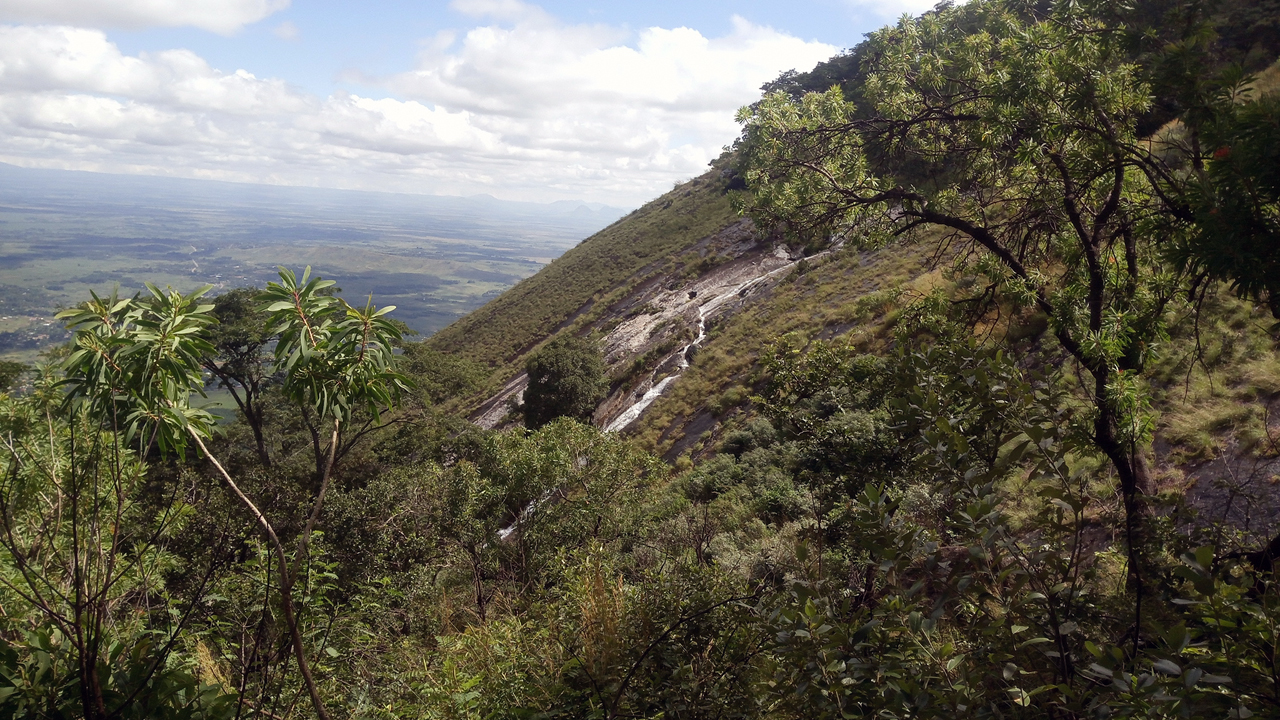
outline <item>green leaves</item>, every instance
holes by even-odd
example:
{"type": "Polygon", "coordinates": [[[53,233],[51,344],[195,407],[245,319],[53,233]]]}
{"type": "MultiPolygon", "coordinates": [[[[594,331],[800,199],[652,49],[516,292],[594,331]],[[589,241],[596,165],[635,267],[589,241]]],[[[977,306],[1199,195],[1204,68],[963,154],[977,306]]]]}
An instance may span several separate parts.
{"type": "Polygon", "coordinates": [[[1148,443],[1155,422],[1144,400],[1147,390],[1136,374],[1164,333],[1165,310],[1177,295],[1178,275],[1163,269],[1157,247],[1169,237],[1169,224],[1153,225],[1167,201],[1152,184],[1149,151],[1136,134],[1136,123],[1152,102],[1137,67],[1127,60],[1121,34],[1096,7],[1070,2],[1034,6],[1023,2],[988,0],[947,8],[872,34],[859,55],[868,74],[857,104],[846,101],[838,88],[797,98],[778,92],[740,113],[751,196],[739,202],[763,226],[780,226],[800,235],[872,246],[927,225],[935,230],[940,250],[961,242],[986,259],[972,262],[1005,300],[1043,312],[1060,344],[1107,389],[1091,397],[1110,434],[1129,447],[1148,443]]]}
{"type": "Polygon", "coordinates": [[[1201,130],[1205,135],[1206,169],[1192,193],[1197,228],[1170,251],[1173,259],[1192,270],[1229,283],[1239,296],[1268,303],[1274,317],[1280,320],[1280,169],[1280,97],[1272,95],[1255,100],[1249,97],[1247,87],[1252,78],[1227,75],[1221,79],[1225,92],[1209,105],[1201,130]]]}
{"type": "Polygon", "coordinates": [[[523,411],[527,428],[537,429],[560,417],[570,417],[585,421],[590,419],[600,401],[604,399],[608,384],[605,375],[605,365],[599,348],[591,341],[571,336],[562,336],[549,342],[528,358],[525,365],[529,383],[524,395],[523,411]]]}
{"type": "Polygon", "coordinates": [[[27,373],[30,369],[27,365],[20,363],[9,361],[0,361],[0,393],[6,392],[12,388],[23,375],[27,373]]]}
{"type": "MultiPolygon", "coordinates": [[[[217,352],[209,339],[213,305],[198,302],[211,288],[207,286],[186,295],[147,284],[147,296],[127,298],[91,296],[90,302],[57,315],[74,331],[73,350],[62,366],[67,404],[82,409],[144,448],[154,443],[162,451],[184,455],[189,431],[208,438],[214,424],[211,414],[190,404],[192,394],[204,395],[203,360],[217,352]]],[[[270,316],[270,333],[280,336],[275,350],[276,368],[284,372],[284,391],[289,398],[313,409],[321,417],[347,421],[356,408],[364,408],[377,419],[381,411],[397,404],[410,381],[395,371],[393,345],[401,339],[400,329],[387,316],[394,306],[355,308],[325,292],[335,283],[310,276],[309,267],[300,280],[290,271],[281,267],[279,283],[271,283],[259,299],[270,316]]]]}
{"type": "Polygon", "coordinates": [[[214,349],[202,334],[213,321],[209,314],[213,305],[197,303],[211,288],[206,286],[186,295],[147,284],[148,297],[119,299],[114,292],[105,299],[91,292],[91,300],[76,308],[57,314],[75,332],[72,352],[61,365],[66,378],[61,382],[68,405],[83,409],[121,433],[126,443],[137,441],[144,450],[153,443],[163,451],[184,455],[189,430],[207,437],[214,421],[210,413],[189,404],[191,393],[203,394],[202,358],[214,349]]]}
{"type": "MultiPolygon", "coordinates": [[[[872,213],[861,204],[845,202],[850,194],[875,196],[884,184],[869,171],[863,136],[849,131],[857,109],[844,98],[839,87],[823,93],[811,93],[796,101],[783,92],[768,94],[757,104],[739,111],[738,119],[743,125],[750,163],[745,174],[748,184],[754,191],[750,209],[773,218],[786,217],[793,231],[821,234],[868,219],[872,213]]],[[[745,203],[739,198],[739,209],[746,209],[745,203]]]]}
{"type": "Polygon", "coordinates": [[[345,423],[357,408],[364,408],[377,419],[381,411],[397,404],[403,392],[410,388],[410,380],[395,371],[393,347],[402,338],[400,329],[386,315],[395,309],[393,305],[376,310],[371,301],[363,308],[356,308],[326,292],[335,282],[309,276],[312,270],[308,266],[300,279],[291,270],[281,267],[279,271],[280,282],[271,282],[258,298],[270,318],[271,332],[279,336],[275,351],[276,368],[285,372],[284,392],[291,400],[313,409],[322,418],[331,417],[345,423]]]}

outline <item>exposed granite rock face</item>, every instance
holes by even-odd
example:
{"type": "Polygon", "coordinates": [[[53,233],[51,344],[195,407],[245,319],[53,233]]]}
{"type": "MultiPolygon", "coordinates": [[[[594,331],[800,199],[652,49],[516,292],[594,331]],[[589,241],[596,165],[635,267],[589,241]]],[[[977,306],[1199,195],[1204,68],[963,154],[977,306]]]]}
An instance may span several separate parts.
{"type": "MultiPolygon", "coordinates": [[[[634,422],[683,373],[705,336],[708,325],[733,313],[781,280],[804,255],[777,241],[760,235],[749,220],[739,220],[698,242],[693,248],[709,265],[693,276],[675,273],[654,275],[610,308],[591,329],[606,331],[601,346],[614,386],[593,417],[597,426],[619,432],[634,422]]],[[[481,406],[471,418],[476,424],[489,429],[510,424],[509,409],[527,386],[527,378],[521,373],[481,406]]]]}

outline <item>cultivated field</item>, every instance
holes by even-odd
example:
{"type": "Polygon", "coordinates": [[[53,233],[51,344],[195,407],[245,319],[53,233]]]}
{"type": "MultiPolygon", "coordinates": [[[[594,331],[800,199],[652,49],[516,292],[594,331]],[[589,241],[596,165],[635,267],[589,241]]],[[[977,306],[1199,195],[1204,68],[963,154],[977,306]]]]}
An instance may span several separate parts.
{"type": "Polygon", "coordinates": [[[396,316],[422,335],[430,334],[498,294],[621,214],[620,210],[577,203],[538,204],[501,202],[490,198],[452,198],[240,185],[225,183],[28,170],[0,164],[0,357],[27,360],[65,336],[52,316],[58,310],[88,297],[88,292],[132,294],[146,282],[188,290],[207,283],[221,290],[248,285],[259,286],[276,277],[276,266],[313,267],[315,273],[337,280],[347,301],[362,304],[370,292],[378,305],[396,304],[396,316]]]}

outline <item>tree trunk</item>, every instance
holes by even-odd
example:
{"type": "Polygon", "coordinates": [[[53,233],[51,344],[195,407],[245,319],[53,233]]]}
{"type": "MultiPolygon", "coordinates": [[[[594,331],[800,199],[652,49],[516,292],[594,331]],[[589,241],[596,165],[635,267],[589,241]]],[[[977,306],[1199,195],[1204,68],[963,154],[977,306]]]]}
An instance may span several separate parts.
{"type": "Polygon", "coordinates": [[[245,414],[254,435],[257,453],[264,467],[271,467],[272,463],[266,447],[266,442],[262,427],[263,421],[262,422],[261,410],[255,407],[251,407],[245,414]]]}
{"type": "Polygon", "coordinates": [[[255,438],[256,451],[264,467],[270,467],[272,463],[267,449],[263,429],[263,415],[261,407],[255,404],[255,398],[259,397],[258,383],[254,382],[250,385],[239,381],[228,374],[213,361],[203,362],[203,367],[217,377],[225,388],[229,391],[238,408],[250,426],[255,438]],[[237,384],[244,390],[245,394],[242,399],[236,388],[237,384]]]}
{"type": "Polygon", "coordinates": [[[80,657],[80,687],[83,709],[86,720],[106,720],[107,714],[97,664],[97,652],[86,651],[80,657]]]}
{"type": "Polygon", "coordinates": [[[194,428],[189,428],[189,432],[204,455],[216,468],[229,488],[250,513],[269,540],[276,553],[280,569],[281,585],[281,604],[290,633],[294,653],[304,680],[305,685],[319,720],[329,720],[329,716],[317,688],[305,653],[291,595],[292,585],[290,567],[282,545],[272,525],[257,507],[241,490],[218,460],[211,454],[194,428]]]}
{"type": "Polygon", "coordinates": [[[478,553],[474,547],[469,545],[467,550],[470,557],[473,571],[473,578],[475,598],[479,618],[483,623],[486,619],[486,610],[485,597],[483,589],[483,572],[478,553]]]}
{"type": "Polygon", "coordinates": [[[1146,500],[1152,488],[1149,470],[1140,451],[1127,451],[1115,437],[1105,400],[1099,400],[1099,416],[1095,426],[1095,441],[1110,460],[1119,477],[1125,515],[1124,526],[1127,557],[1127,587],[1134,596],[1134,617],[1132,649],[1136,658],[1142,634],[1144,600],[1148,594],[1149,561],[1148,552],[1149,539],[1148,535],[1150,508],[1146,500]]]}

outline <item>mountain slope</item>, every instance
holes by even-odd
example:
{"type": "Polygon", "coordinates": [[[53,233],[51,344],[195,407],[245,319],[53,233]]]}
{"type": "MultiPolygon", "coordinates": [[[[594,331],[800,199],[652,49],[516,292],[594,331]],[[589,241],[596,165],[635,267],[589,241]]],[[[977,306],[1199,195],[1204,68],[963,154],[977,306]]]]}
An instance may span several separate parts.
{"type": "Polygon", "coordinates": [[[720,168],[714,168],[706,174],[681,185],[580,243],[531,278],[524,280],[498,298],[431,337],[427,342],[432,349],[455,353],[502,371],[509,371],[521,357],[572,319],[600,317],[600,308],[621,296],[620,291],[690,260],[680,254],[701,239],[731,224],[736,219],[729,205],[720,168]]]}
{"type": "Polygon", "coordinates": [[[491,368],[490,383],[465,406],[474,421],[488,428],[505,426],[512,398],[524,391],[523,358],[545,341],[563,332],[599,339],[612,380],[609,395],[594,415],[597,426],[635,435],[644,446],[674,460],[682,454],[700,455],[711,451],[724,430],[745,421],[759,356],[773,341],[793,332],[807,338],[830,338],[852,332],[866,344],[883,337],[890,302],[918,297],[937,280],[924,245],[860,251],[839,246],[817,253],[787,243],[780,234],[764,234],[731,210],[725,192],[733,176],[724,157],[711,171],[680,186],[590,238],[492,302],[425,341],[428,349],[458,355],[491,368]]]}
{"type": "MultiPolygon", "coordinates": [[[[974,278],[942,273],[938,244],[925,237],[919,243],[858,252],[837,247],[807,259],[803,248],[788,246],[780,235],[765,235],[730,210],[726,189],[738,186],[731,152],[717,161],[711,171],[678,187],[578,245],[544,270],[427,341],[429,347],[486,364],[493,372],[484,393],[470,399],[471,418],[487,428],[504,425],[510,401],[523,390],[522,359],[560,331],[599,337],[610,369],[611,391],[594,416],[599,427],[625,431],[670,461],[713,453],[719,437],[751,416],[749,397],[758,389],[760,354],[786,335],[795,335],[801,348],[813,340],[839,337],[865,351],[885,351],[897,319],[932,292],[959,303],[974,278]]],[[[1235,434],[1222,408],[1209,413],[1194,409],[1221,401],[1210,376],[1202,393],[1173,391],[1178,372],[1191,382],[1195,357],[1188,344],[1204,342],[1176,329],[1160,388],[1166,438],[1180,447],[1177,457],[1205,457],[1235,434]]],[[[1256,348],[1210,371],[1241,378],[1230,392],[1242,398],[1264,394],[1271,374],[1240,370],[1233,363],[1258,363],[1270,342],[1253,328],[1228,320],[1217,324],[1212,342],[1256,348]]],[[[853,96],[864,78],[858,48],[803,74],[788,73],[765,88],[798,94],[840,83],[853,96]]],[[[1044,330],[1043,318],[1025,314],[983,322],[983,332],[1000,332],[1008,339],[1034,339],[1044,330]]],[[[1218,312],[1233,318],[1253,311],[1223,295],[1218,312]]],[[[1274,65],[1261,72],[1256,88],[1269,92],[1279,69],[1274,65]]],[[[1164,122],[1168,110],[1156,108],[1150,122],[1164,122]]]]}

